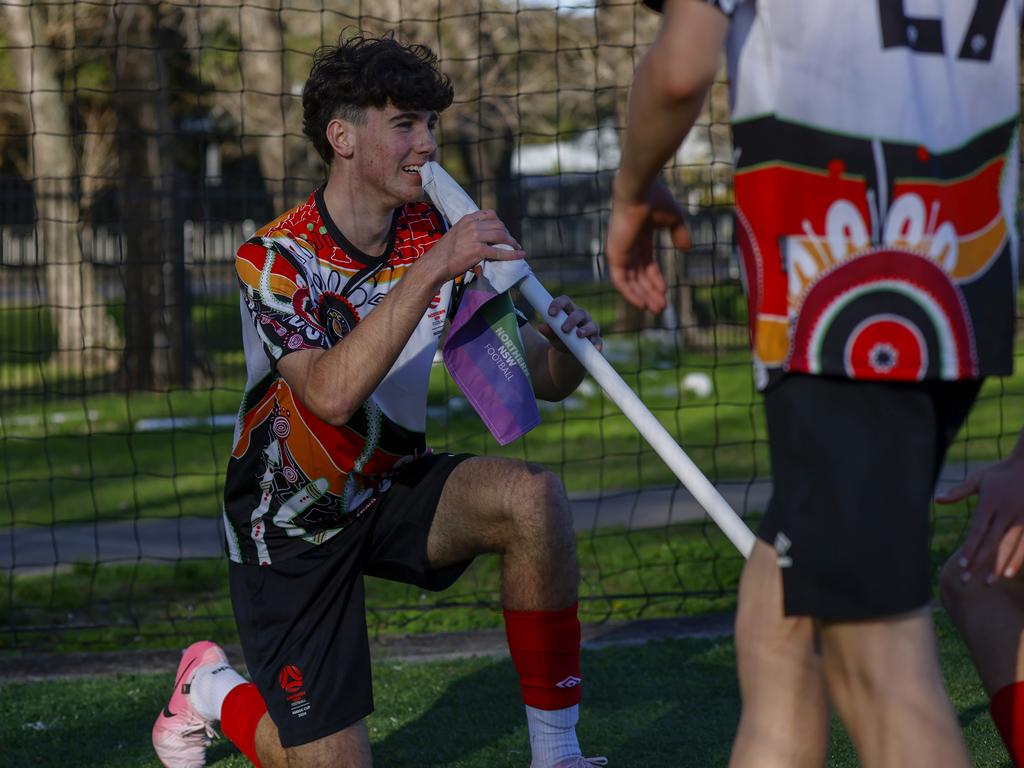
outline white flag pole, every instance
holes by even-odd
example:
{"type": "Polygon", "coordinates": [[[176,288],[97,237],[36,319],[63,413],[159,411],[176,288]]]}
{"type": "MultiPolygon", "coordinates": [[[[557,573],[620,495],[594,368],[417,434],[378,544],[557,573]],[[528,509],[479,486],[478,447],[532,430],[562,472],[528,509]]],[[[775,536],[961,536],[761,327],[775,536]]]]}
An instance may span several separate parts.
{"type": "MultiPolygon", "coordinates": [[[[626,416],[744,557],[749,557],[755,541],[754,534],[680,446],[590,341],[576,336],[574,330],[566,334],[560,328],[568,317],[562,310],[555,318],[547,314],[553,297],[534,275],[524,260],[506,262],[484,262],[485,275],[499,293],[516,284],[524,297],[555,332],[566,346],[626,416]]],[[[477,206],[441,166],[431,160],[420,169],[425,190],[452,225],[467,213],[478,210],[477,206]]]]}

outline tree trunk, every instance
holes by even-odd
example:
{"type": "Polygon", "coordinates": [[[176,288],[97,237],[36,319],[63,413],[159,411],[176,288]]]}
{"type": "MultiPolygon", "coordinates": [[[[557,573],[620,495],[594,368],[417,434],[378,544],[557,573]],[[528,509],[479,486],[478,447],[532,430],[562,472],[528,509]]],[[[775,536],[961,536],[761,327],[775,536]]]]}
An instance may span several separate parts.
{"type": "Polygon", "coordinates": [[[115,5],[112,18],[116,28],[114,101],[118,124],[120,214],[124,232],[125,310],[126,343],[122,366],[123,384],[128,389],[164,388],[172,384],[189,385],[190,329],[184,277],[182,222],[176,204],[171,120],[167,100],[167,74],[162,52],[157,1],[149,0],[144,4],[120,2],[115,5]]]}
{"type": "Polygon", "coordinates": [[[288,182],[286,143],[287,137],[286,122],[289,88],[285,75],[284,48],[284,21],[281,14],[279,0],[258,0],[258,5],[247,5],[240,15],[240,33],[241,51],[239,55],[243,87],[241,120],[243,137],[254,140],[262,176],[272,200],[275,215],[294,205],[288,182]]]}
{"type": "Polygon", "coordinates": [[[2,6],[9,50],[20,89],[25,92],[31,118],[31,167],[36,209],[36,243],[44,265],[47,298],[58,341],[58,349],[52,360],[60,366],[81,372],[110,370],[116,362],[121,343],[116,327],[97,290],[92,264],[84,261],[79,236],[80,213],[75,184],[75,160],[69,116],[62,97],[62,89],[48,44],[35,36],[44,23],[42,10],[28,0],[14,0],[2,6]]]}

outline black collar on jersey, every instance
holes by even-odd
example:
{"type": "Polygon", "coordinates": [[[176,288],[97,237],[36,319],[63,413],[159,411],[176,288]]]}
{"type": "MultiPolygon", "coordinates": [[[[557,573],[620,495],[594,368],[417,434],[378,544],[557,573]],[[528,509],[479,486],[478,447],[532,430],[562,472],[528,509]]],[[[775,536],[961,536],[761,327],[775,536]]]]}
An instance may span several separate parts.
{"type": "Polygon", "coordinates": [[[330,216],[323,196],[324,185],[315,190],[315,201],[317,209],[331,238],[345,251],[348,256],[368,266],[379,266],[384,264],[392,254],[396,237],[398,209],[393,212],[387,244],[382,255],[378,257],[369,256],[352,244],[344,235],[330,216]]]}

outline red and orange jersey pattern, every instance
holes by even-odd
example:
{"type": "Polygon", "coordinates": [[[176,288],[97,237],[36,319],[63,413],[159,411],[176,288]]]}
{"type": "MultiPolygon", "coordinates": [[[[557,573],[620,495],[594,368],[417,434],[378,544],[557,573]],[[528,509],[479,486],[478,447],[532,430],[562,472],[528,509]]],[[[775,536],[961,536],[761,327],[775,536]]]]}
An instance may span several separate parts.
{"type": "Polygon", "coordinates": [[[739,245],[744,264],[753,347],[763,387],[774,373],[785,371],[877,380],[918,381],[928,379],[956,380],[1011,372],[1015,281],[1013,230],[1002,200],[1002,183],[1011,159],[1016,120],[995,127],[954,151],[937,154],[922,146],[840,137],[767,116],[735,125],[736,144],[744,148],[735,181],[739,245]]]}
{"type": "Polygon", "coordinates": [[[1011,372],[1017,278],[1020,80],[1020,34],[1024,3],[1007,0],[934,0],[914,6],[903,0],[708,0],[729,17],[725,44],[735,160],[736,238],[742,258],[757,382],[762,389],[787,372],[884,381],[962,380],[1011,372]]]}
{"type": "Polygon", "coordinates": [[[310,199],[265,226],[239,248],[236,258],[248,379],[240,411],[225,487],[225,523],[229,556],[236,562],[264,564],[294,556],[333,537],[372,507],[373,492],[385,484],[396,465],[427,453],[424,434],[427,384],[430,364],[445,322],[450,285],[436,296],[391,371],[367,402],[342,426],[331,425],[307,408],[277,372],[277,361],[288,354],[309,349],[328,350],[342,339],[382,301],[391,289],[445,232],[441,215],[428,203],[408,204],[395,211],[390,241],[383,256],[369,257],[350,243],[328,216],[320,189],[310,199]]]}

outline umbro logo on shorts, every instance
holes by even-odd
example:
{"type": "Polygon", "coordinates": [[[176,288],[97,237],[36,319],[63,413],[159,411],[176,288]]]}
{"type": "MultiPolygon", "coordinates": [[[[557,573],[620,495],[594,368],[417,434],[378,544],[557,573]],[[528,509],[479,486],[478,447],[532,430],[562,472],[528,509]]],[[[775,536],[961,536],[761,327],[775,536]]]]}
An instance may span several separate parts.
{"type": "Polygon", "coordinates": [[[573,688],[579,686],[582,682],[581,678],[571,675],[556,684],[556,687],[565,689],[566,688],[573,688]]]}
{"type": "Polygon", "coordinates": [[[781,531],[777,533],[774,542],[774,547],[778,555],[777,561],[780,568],[786,568],[792,565],[792,558],[787,555],[792,543],[790,539],[781,531]]]}

